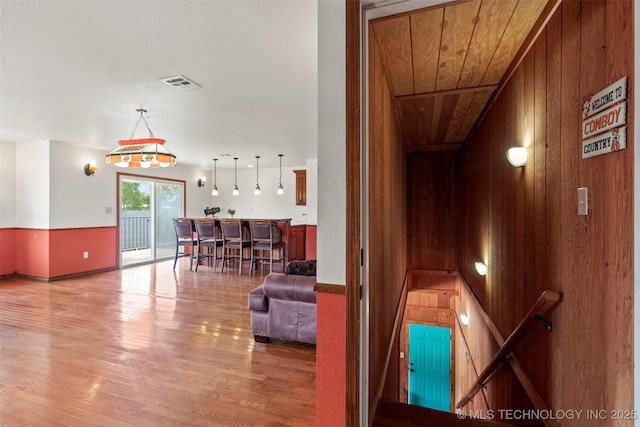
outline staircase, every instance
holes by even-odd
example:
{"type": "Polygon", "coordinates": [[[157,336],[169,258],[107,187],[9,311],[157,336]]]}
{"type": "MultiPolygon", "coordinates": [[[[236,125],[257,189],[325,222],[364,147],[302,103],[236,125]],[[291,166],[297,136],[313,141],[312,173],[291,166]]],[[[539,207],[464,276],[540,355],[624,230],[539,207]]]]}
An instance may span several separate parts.
{"type": "Polygon", "coordinates": [[[392,401],[379,399],[372,426],[377,427],[425,427],[423,426],[445,427],[513,427],[513,425],[492,421],[466,418],[462,418],[453,413],[439,411],[392,401]]]}

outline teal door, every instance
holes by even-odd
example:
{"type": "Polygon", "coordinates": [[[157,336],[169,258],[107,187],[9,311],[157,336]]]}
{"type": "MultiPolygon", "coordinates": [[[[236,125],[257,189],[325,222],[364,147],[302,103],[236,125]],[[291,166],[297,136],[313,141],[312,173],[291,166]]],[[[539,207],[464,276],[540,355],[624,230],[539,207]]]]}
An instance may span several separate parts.
{"type": "Polygon", "coordinates": [[[451,376],[450,370],[451,364],[451,332],[450,328],[413,324],[409,324],[409,404],[417,405],[443,411],[450,411],[451,390],[450,386],[451,376]]]}

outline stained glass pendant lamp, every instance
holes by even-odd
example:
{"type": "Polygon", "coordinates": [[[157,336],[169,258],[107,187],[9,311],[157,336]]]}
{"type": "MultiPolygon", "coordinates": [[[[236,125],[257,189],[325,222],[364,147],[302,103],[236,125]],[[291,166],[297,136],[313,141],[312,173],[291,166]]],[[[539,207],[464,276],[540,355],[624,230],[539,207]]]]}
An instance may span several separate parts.
{"type": "Polygon", "coordinates": [[[164,139],[155,138],[143,114],[148,111],[141,108],[136,110],[140,115],[128,140],[118,140],[120,146],[106,155],[106,164],[118,167],[141,168],[147,168],[166,167],[175,166],[176,162],[176,157],[164,147],[165,141],[164,139]],[[135,139],[133,138],[140,121],[143,121],[146,126],[149,133],[149,138],[143,138],[135,139]]]}

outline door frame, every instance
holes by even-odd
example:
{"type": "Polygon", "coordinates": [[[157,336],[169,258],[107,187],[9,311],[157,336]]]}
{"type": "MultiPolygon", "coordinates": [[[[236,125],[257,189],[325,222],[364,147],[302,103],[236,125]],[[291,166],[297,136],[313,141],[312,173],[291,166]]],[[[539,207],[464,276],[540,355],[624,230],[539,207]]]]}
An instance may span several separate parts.
{"type": "MultiPolygon", "coordinates": [[[[121,178],[127,177],[144,180],[151,181],[155,184],[157,181],[182,184],[183,191],[182,210],[184,216],[186,212],[186,180],[182,180],[170,178],[160,177],[149,175],[136,174],[124,172],[117,172],[116,175],[116,237],[116,254],[117,268],[120,269],[127,267],[157,262],[157,259],[153,259],[144,262],[123,266],[120,246],[121,208],[121,198],[120,189],[121,178]]],[[[156,231],[154,226],[152,232],[154,236],[153,240],[155,245],[155,235],[156,231]]],[[[155,225],[155,211],[152,214],[153,218],[152,221],[155,225]]]]}

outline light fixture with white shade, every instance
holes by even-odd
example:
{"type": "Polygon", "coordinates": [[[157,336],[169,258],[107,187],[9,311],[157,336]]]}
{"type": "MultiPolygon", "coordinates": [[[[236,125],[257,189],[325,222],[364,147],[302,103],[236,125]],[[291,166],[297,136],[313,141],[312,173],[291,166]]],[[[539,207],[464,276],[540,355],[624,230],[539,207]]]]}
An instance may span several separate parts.
{"type": "Polygon", "coordinates": [[[261,194],[261,190],[259,184],[259,160],[260,156],[255,156],[256,158],[256,186],[254,191],[254,195],[259,195],[261,194]]]}
{"type": "Polygon", "coordinates": [[[239,194],[239,189],[237,183],[237,162],[238,158],[236,157],[234,157],[234,164],[235,180],[234,187],[232,193],[233,196],[238,196],[239,194]]]}
{"type": "Polygon", "coordinates": [[[469,318],[467,314],[463,313],[461,313],[460,316],[460,320],[462,324],[466,326],[469,325],[469,318]]]}
{"type": "Polygon", "coordinates": [[[135,111],[139,112],[139,117],[129,139],[117,141],[120,146],[106,155],[106,164],[118,167],[143,168],[169,167],[176,165],[176,156],[169,152],[164,146],[165,140],[163,139],[155,138],[146,120],[143,115],[147,110],[140,108],[135,111]],[[133,139],[136,130],[141,120],[144,121],[149,133],[149,138],[133,139]]]}
{"type": "Polygon", "coordinates": [[[479,262],[475,262],[475,268],[478,274],[482,276],[485,276],[487,272],[487,267],[485,263],[477,261],[479,262]]]}
{"type": "Polygon", "coordinates": [[[214,181],[212,190],[211,195],[214,196],[218,196],[219,194],[219,192],[217,186],[217,158],[214,158],[214,181]]]}
{"type": "Polygon", "coordinates": [[[517,167],[522,167],[526,165],[527,157],[527,147],[512,147],[507,151],[506,155],[508,160],[512,166],[517,167]]]}
{"type": "Polygon", "coordinates": [[[279,154],[278,156],[279,156],[280,167],[279,168],[280,172],[280,176],[279,183],[277,190],[277,195],[284,195],[284,189],[282,183],[282,160],[283,154],[279,154]]]}
{"type": "Polygon", "coordinates": [[[201,176],[198,180],[197,184],[199,188],[200,187],[204,187],[206,184],[206,178],[205,176],[201,176]]]}

